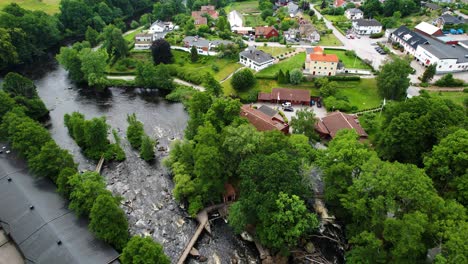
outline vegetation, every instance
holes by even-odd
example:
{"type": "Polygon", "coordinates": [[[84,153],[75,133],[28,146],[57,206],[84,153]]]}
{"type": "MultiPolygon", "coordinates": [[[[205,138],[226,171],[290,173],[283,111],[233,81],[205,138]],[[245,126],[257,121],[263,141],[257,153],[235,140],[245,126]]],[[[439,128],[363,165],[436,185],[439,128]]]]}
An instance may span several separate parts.
{"type": "Polygon", "coordinates": [[[436,86],[445,87],[461,87],[464,85],[464,81],[459,79],[455,79],[451,73],[448,73],[438,80],[435,83],[436,86]]]}
{"type": "Polygon", "coordinates": [[[142,138],[142,140],[140,152],[140,157],[146,161],[150,161],[154,159],[155,154],[154,149],[155,145],[155,141],[150,138],[149,136],[145,135],[142,138]]]}
{"type": "Polygon", "coordinates": [[[144,130],[143,123],[137,120],[136,116],[137,115],[133,114],[131,115],[127,115],[127,121],[129,125],[127,129],[127,138],[133,148],[139,149],[141,145],[142,141],[142,138],[144,134],[144,130]]]}
{"type": "Polygon", "coordinates": [[[290,73],[290,75],[289,82],[294,85],[300,84],[302,82],[303,78],[303,74],[301,70],[302,69],[293,69],[290,73]]]}
{"type": "Polygon", "coordinates": [[[173,56],[170,47],[170,45],[166,40],[162,39],[156,39],[158,40],[154,41],[151,47],[151,51],[153,59],[154,64],[157,65],[162,63],[164,64],[168,64],[172,62],[173,60],[173,56]]]}
{"type": "Polygon", "coordinates": [[[408,61],[404,59],[398,58],[394,58],[392,62],[384,64],[381,68],[380,74],[377,77],[377,84],[378,90],[380,95],[388,100],[401,100],[406,98],[406,92],[409,86],[409,80],[408,76],[412,71],[408,61]]]}
{"type": "Polygon", "coordinates": [[[280,62],[262,70],[257,73],[256,76],[258,78],[275,78],[277,75],[280,69],[284,72],[288,70],[292,70],[297,68],[301,69],[305,61],[305,53],[300,53],[292,57],[286,59],[280,62]]]}
{"type": "Polygon", "coordinates": [[[302,134],[306,136],[311,140],[318,140],[318,136],[315,132],[314,128],[315,122],[315,116],[314,112],[306,109],[302,109],[304,110],[297,110],[295,116],[293,116],[290,123],[294,134],[302,134]]]}
{"type": "Polygon", "coordinates": [[[338,56],[339,60],[343,63],[345,68],[352,69],[361,69],[368,70],[372,69],[366,64],[353,52],[345,51],[346,50],[341,50],[325,49],[324,53],[327,54],[334,54],[338,56]]]}
{"type": "Polygon", "coordinates": [[[234,74],[230,82],[234,89],[238,91],[244,91],[249,89],[255,85],[255,78],[251,70],[249,69],[242,69],[234,74]]]}
{"type": "Polygon", "coordinates": [[[136,84],[143,87],[152,89],[171,90],[174,88],[173,79],[171,75],[171,71],[167,66],[162,64],[155,66],[150,63],[140,63],[137,67],[136,76],[135,80],[136,84]]]}
{"type": "Polygon", "coordinates": [[[428,66],[423,74],[423,76],[421,78],[421,82],[426,83],[430,81],[434,76],[436,72],[436,70],[437,64],[432,64],[428,66]]]}
{"type": "Polygon", "coordinates": [[[123,250],[122,255],[119,257],[123,264],[143,264],[147,263],[166,264],[170,264],[170,260],[164,253],[163,249],[161,245],[155,242],[149,237],[133,236],[129,241],[123,250]]]}

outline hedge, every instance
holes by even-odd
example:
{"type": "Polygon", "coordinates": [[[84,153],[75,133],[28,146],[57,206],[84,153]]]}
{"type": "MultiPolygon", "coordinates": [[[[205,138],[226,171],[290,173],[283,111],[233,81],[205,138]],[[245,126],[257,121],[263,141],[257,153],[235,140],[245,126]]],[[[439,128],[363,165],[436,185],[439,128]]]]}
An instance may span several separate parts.
{"type": "Polygon", "coordinates": [[[327,77],[329,81],[360,81],[361,77],[359,76],[331,76],[327,77]]]}

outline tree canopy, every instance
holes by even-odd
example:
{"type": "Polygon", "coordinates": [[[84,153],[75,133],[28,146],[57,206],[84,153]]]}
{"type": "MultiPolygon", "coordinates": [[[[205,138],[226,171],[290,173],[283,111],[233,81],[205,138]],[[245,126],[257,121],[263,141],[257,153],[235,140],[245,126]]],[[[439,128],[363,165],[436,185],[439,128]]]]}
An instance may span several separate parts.
{"type": "Polygon", "coordinates": [[[410,67],[409,63],[406,59],[398,58],[394,58],[392,61],[387,63],[382,66],[379,74],[377,77],[377,85],[379,93],[382,97],[388,100],[403,100],[406,96],[406,92],[409,86],[409,80],[408,75],[412,72],[412,68],[410,67]]]}
{"type": "Polygon", "coordinates": [[[231,80],[231,84],[235,90],[239,91],[243,91],[247,90],[252,87],[253,87],[256,82],[256,80],[251,70],[247,68],[241,70],[234,73],[231,80]]]}
{"type": "Polygon", "coordinates": [[[123,264],[170,264],[170,260],[164,253],[162,246],[154,241],[149,237],[133,236],[129,241],[123,250],[122,254],[120,258],[123,264]]]}
{"type": "Polygon", "coordinates": [[[162,63],[163,64],[168,64],[172,62],[173,60],[173,56],[171,51],[170,44],[165,40],[161,38],[154,41],[151,47],[151,50],[154,64],[157,65],[162,63]]]}

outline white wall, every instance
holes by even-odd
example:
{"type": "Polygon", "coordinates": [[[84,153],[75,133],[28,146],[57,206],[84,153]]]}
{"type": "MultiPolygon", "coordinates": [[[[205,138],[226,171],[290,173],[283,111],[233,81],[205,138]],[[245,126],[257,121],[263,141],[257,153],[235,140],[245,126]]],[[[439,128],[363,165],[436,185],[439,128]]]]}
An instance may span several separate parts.
{"type": "Polygon", "coordinates": [[[415,53],[415,57],[419,60],[418,62],[422,65],[427,66],[431,64],[437,63],[436,73],[446,73],[453,72],[468,71],[468,62],[462,63],[457,63],[457,59],[440,59],[425,49],[421,46],[418,46],[415,53]]]}
{"type": "Polygon", "coordinates": [[[269,61],[259,65],[253,61],[248,58],[240,56],[240,58],[239,62],[244,65],[256,71],[259,71],[270,66],[274,64],[274,60],[269,61]]]}
{"type": "Polygon", "coordinates": [[[372,34],[376,34],[381,32],[382,31],[382,27],[381,26],[363,27],[358,27],[356,23],[353,24],[353,28],[355,32],[355,33],[368,35],[372,34]]]}

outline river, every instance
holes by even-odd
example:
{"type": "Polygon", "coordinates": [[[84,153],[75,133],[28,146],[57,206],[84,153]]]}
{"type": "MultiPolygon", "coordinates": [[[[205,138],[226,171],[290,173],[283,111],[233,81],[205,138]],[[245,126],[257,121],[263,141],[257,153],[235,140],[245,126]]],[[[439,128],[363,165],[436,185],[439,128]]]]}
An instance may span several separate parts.
{"type": "MultiPolygon", "coordinates": [[[[117,130],[122,140],[122,144],[127,156],[125,162],[105,164],[102,174],[107,180],[108,189],[114,193],[123,197],[123,208],[127,214],[131,234],[147,234],[163,245],[166,253],[174,264],[195,231],[197,224],[196,220],[189,218],[186,212],[174,199],[172,195],[173,183],[168,172],[161,164],[161,159],[167,155],[168,151],[158,151],[156,163],[149,164],[140,159],[137,152],[131,148],[125,138],[127,114],[135,113],[138,119],[144,123],[146,133],[159,140],[159,146],[169,149],[171,140],[182,138],[187,122],[188,116],[181,103],[172,103],[165,100],[156,92],[151,93],[138,89],[109,88],[106,92],[100,94],[76,86],[69,79],[65,70],[53,62],[38,70],[43,72],[35,80],[39,95],[50,111],[50,133],[58,144],[72,153],[81,170],[94,170],[96,162],[87,160],[81,153],[78,147],[69,135],[63,121],[64,114],[79,111],[89,118],[105,116],[109,125],[117,130]]],[[[204,235],[196,245],[202,255],[208,258],[208,263],[259,263],[258,254],[251,244],[246,243],[233,234],[232,230],[221,220],[216,220],[212,226],[212,235],[204,235]]],[[[199,263],[192,259],[187,263],[199,263]]]]}

